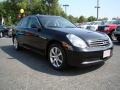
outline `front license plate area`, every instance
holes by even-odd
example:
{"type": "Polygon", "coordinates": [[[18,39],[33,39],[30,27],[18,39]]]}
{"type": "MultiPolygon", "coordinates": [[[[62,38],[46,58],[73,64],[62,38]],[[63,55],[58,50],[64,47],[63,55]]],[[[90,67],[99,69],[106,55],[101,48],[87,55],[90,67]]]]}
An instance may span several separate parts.
{"type": "Polygon", "coordinates": [[[105,50],[107,51],[103,51],[103,58],[109,57],[111,54],[111,50],[105,50]]]}

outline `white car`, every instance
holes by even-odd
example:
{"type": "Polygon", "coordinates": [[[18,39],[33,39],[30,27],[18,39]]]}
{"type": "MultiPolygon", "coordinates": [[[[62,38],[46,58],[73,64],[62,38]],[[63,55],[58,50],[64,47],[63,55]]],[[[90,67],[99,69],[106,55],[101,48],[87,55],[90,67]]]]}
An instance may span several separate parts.
{"type": "Polygon", "coordinates": [[[86,30],[87,29],[89,29],[95,31],[97,30],[99,25],[103,25],[104,24],[103,21],[94,21],[90,24],[92,25],[87,26],[86,30]]]}
{"type": "Polygon", "coordinates": [[[86,22],[79,24],[78,28],[79,27],[83,29],[86,29],[87,27],[87,26],[91,25],[91,22],[86,22]]]}

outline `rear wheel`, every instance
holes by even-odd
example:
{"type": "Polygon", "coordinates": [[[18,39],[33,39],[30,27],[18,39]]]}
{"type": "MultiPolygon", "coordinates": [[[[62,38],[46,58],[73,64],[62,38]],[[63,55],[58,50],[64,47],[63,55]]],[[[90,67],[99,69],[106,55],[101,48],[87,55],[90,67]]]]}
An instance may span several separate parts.
{"type": "Polygon", "coordinates": [[[51,65],[54,69],[61,70],[65,69],[66,67],[67,66],[65,53],[62,47],[58,44],[53,44],[51,45],[50,46],[48,52],[48,58],[51,65]]]}
{"type": "Polygon", "coordinates": [[[120,42],[120,38],[117,37],[117,41],[120,42]]]}
{"type": "Polygon", "coordinates": [[[1,31],[0,33],[0,38],[2,38],[3,37],[3,33],[1,31]]]}
{"type": "Polygon", "coordinates": [[[13,40],[13,45],[16,50],[19,50],[20,48],[18,40],[15,38],[13,40]]]}
{"type": "Polygon", "coordinates": [[[111,41],[112,39],[113,41],[117,39],[116,38],[114,34],[114,32],[113,30],[110,34],[111,41]]]}

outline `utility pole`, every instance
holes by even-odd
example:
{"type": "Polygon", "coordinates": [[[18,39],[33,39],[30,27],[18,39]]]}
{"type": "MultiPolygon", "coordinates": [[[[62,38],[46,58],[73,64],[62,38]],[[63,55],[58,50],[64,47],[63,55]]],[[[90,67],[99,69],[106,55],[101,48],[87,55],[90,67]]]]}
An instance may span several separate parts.
{"type": "Polygon", "coordinates": [[[99,18],[99,8],[100,8],[99,4],[99,0],[97,0],[97,6],[94,7],[97,9],[97,21],[99,18]]]}
{"type": "Polygon", "coordinates": [[[65,12],[67,15],[67,7],[70,7],[68,6],[70,5],[66,4],[62,6],[65,7],[65,12]]]}

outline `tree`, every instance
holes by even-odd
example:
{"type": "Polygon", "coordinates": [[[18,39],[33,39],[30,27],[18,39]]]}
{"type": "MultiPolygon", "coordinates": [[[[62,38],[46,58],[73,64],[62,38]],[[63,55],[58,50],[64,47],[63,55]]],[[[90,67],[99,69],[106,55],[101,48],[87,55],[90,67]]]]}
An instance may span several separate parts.
{"type": "Polygon", "coordinates": [[[25,13],[24,13],[25,15],[36,14],[45,14],[56,15],[60,15],[66,18],[67,18],[66,12],[65,14],[64,12],[60,6],[58,2],[58,0],[7,0],[3,2],[0,2],[0,15],[5,17],[6,21],[6,25],[8,22],[14,23],[18,20],[17,17],[20,16],[20,9],[24,9],[25,13]]]}
{"type": "Polygon", "coordinates": [[[60,6],[58,1],[60,0],[7,0],[3,2],[0,2],[0,15],[4,17],[5,17],[6,24],[10,24],[10,23],[12,24],[19,20],[20,19],[16,18],[21,16],[20,11],[20,9],[24,9],[24,12],[25,10],[23,17],[24,15],[37,14],[42,14],[47,15],[45,14],[56,15],[63,16],[65,18],[69,20],[73,23],[82,22],[86,21],[85,20],[84,16],[81,16],[79,19],[79,21],[77,17],[73,17],[72,15],[67,16],[67,15],[64,11],[60,6]]]}
{"type": "Polygon", "coordinates": [[[17,5],[18,1],[17,3],[17,0],[8,0],[3,2],[4,4],[3,5],[3,9],[4,9],[6,14],[4,15],[6,23],[8,23],[11,18],[11,22],[16,22],[17,18],[17,14],[19,13],[19,9],[17,5]],[[10,19],[9,20],[9,18],[10,18],[10,19]]]}
{"type": "Polygon", "coordinates": [[[69,20],[73,23],[77,23],[78,19],[77,17],[72,17],[74,16],[70,15],[68,16],[68,20],[69,20]]]}
{"type": "Polygon", "coordinates": [[[78,23],[81,23],[86,21],[86,18],[84,16],[80,16],[78,20],[78,23]]]}
{"type": "Polygon", "coordinates": [[[93,16],[89,16],[91,17],[88,17],[87,21],[89,22],[94,21],[98,20],[97,19],[97,18],[93,16]]]}

